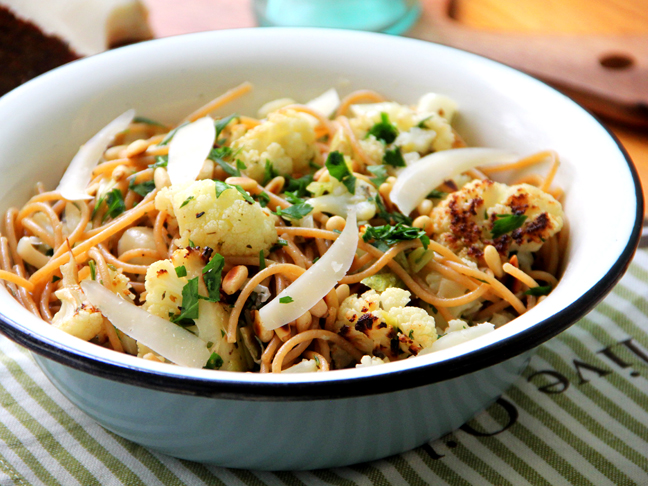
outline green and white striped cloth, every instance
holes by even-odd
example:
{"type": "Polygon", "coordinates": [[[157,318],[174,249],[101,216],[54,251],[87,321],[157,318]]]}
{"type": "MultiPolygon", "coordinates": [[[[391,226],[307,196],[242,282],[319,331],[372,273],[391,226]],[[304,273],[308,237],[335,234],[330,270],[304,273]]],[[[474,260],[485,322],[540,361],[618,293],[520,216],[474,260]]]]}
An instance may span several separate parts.
{"type": "Polygon", "coordinates": [[[376,462],[332,470],[274,473],[223,469],[175,459],[145,449],[102,429],[68,402],[46,379],[27,351],[0,337],[0,485],[21,485],[261,485],[445,485],[648,485],[648,251],[640,250],[622,282],[606,300],[577,325],[540,347],[523,376],[498,402],[458,430],[434,442],[404,454],[376,462]]]}

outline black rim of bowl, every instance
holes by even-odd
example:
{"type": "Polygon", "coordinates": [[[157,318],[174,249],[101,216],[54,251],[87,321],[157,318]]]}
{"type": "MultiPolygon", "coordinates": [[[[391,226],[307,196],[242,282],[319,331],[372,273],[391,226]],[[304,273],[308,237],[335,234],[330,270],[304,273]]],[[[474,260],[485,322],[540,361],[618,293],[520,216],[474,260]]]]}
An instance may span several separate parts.
{"type": "MultiPolygon", "coordinates": [[[[515,335],[475,351],[442,361],[405,370],[389,371],[376,375],[315,382],[295,383],[275,383],[231,381],[220,381],[216,378],[202,378],[181,376],[132,367],[126,364],[103,359],[76,349],[63,348],[55,341],[38,335],[0,313],[0,331],[17,343],[36,353],[63,365],[100,377],[132,385],[170,393],[230,399],[263,400],[307,400],[341,398],[388,393],[418,387],[451,379],[487,368],[522,354],[555,336],[569,327],[593,308],[610,292],[626,271],[639,243],[643,223],[644,203],[640,180],[636,169],[627,152],[615,135],[592,114],[575,101],[537,78],[494,61],[488,60],[535,80],[578,106],[586,112],[604,128],[622,153],[633,181],[637,204],[634,224],[628,243],[606,275],[572,304],[550,317],[515,335]]],[[[445,48],[466,52],[452,47],[441,46],[445,48]]]]}

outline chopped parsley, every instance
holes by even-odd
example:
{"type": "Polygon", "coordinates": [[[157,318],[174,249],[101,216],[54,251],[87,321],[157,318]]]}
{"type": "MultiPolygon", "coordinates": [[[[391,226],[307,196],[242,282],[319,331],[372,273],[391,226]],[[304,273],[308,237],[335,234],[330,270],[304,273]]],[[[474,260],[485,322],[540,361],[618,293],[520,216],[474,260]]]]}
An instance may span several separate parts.
{"type": "Polygon", "coordinates": [[[525,295],[536,296],[542,296],[547,295],[551,292],[552,288],[550,284],[546,286],[539,286],[532,288],[531,288],[524,292],[525,295]]]}
{"type": "Polygon", "coordinates": [[[129,188],[141,196],[144,197],[154,190],[155,190],[155,182],[151,180],[152,181],[146,181],[142,183],[136,184],[134,183],[135,179],[132,179],[129,184],[129,188]]]}
{"type": "Polygon", "coordinates": [[[264,186],[273,179],[278,176],[279,176],[279,171],[275,170],[274,166],[270,160],[266,159],[264,170],[264,176],[263,183],[262,183],[264,186]]]}
{"type": "Polygon", "coordinates": [[[382,111],[381,115],[381,121],[372,126],[367,133],[367,137],[373,135],[376,139],[381,140],[385,143],[388,144],[392,143],[398,135],[398,131],[395,125],[390,122],[387,113],[383,112],[382,111]]]}
{"type": "Polygon", "coordinates": [[[220,134],[230,122],[239,116],[235,113],[233,114],[215,121],[216,135],[216,140],[220,134]]]}
{"type": "Polygon", "coordinates": [[[405,215],[401,213],[397,212],[388,212],[382,201],[381,197],[378,193],[375,198],[377,209],[376,217],[383,219],[387,222],[390,223],[410,225],[412,224],[412,219],[405,215]]]}
{"type": "Polygon", "coordinates": [[[333,151],[328,156],[325,165],[328,170],[330,175],[343,183],[351,194],[355,194],[355,190],[356,178],[345,162],[344,157],[339,151],[333,151]]]}
{"type": "Polygon", "coordinates": [[[159,146],[166,146],[172,139],[175,135],[179,129],[189,124],[189,122],[185,122],[170,131],[158,145],[159,146]]]}
{"type": "Polygon", "coordinates": [[[171,322],[184,326],[192,325],[194,324],[193,320],[199,318],[199,303],[200,297],[198,291],[199,278],[197,277],[189,280],[182,290],[182,300],[181,313],[177,315],[171,316],[171,322]]]}
{"type": "Polygon", "coordinates": [[[428,128],[426,122],[434,116],[435,115],[431,115],[421,120],[417,125],[417,127],[422,129],[426,129],[428,128]]]}
{"type": "Polygon", "coordinates": [[[242,161],[236,159],[235,165],[237,166],[234,167],[224,160],[224,158],[232,155],[231,148],[227,147],[220,147],[211,150],[207,158],[213,161],[221,167],[229,176],[234,177],[241,177],[241,170],[245,170],[247,168],[242,161]]]}
{"type": "Polygon", "coordinates": [[[285,199],[293,205],[298,204],[304,203],[305,199],[303,199],[300,197],[294,192],[289,191],[285,191],[284,194],[285,199]]]}
{"type": "Polygon", "coordinates": [[[294,301],[291,296],[280,297],[279,302],[282,304],[286,304],[294,302],[294,301]]]}
{"type": "Polygon", "coordinates": [[[196,246],[194,242],[190,239],[189,238],[188,244],[189,242],[189,247],[191,248],[195,248],[196,246]]]}
{"type": "Polygon", "coordinates": [[[299,220],[309,214],[313,209],[311,205],[304,203],[296,204],[284,209],[277,205],[277,211],[273,213],[279,216],[285,219],[294,220],[299,220]]]}
{"type": "Polygon", "coordinates": [[[96,280],[96,265],[94,260],[89,260],[88,263],[90,270],[91,279],[94,280],[96,280]]]}
{"type": "Polygon", "coordinates": [[[208,298],[200,297],[206,300],[213,302],[220,302],[220,291],[222,276],[222,271],[224,266],[225,260],[223,256],[217,253],[216,253],[202,271],[204,281],[208,294],[208,298]]]}
{"type": "Polygon", "coordinates": [[[216,352],[212,352],[211,356],[210,357],[204,367],[204,369],[218,370],[222,367],[224,363],[222,358],[216,352]]]}
{"type": "Polygon", "coordinates": [[[394,147],[396,148],[386,150],[383,158],[383,162],[388,165],[395,167],[405,167],[406,165],[405,161],[402,154],[400,147],[394,147]]]}
{"type": "Polygon", "coordinates": [[[262,249],[259,253],[259,271],[264,270],[266,267],[266,263],[265,259],[264,252],[262,249]]]}
{"type": "Polygon", "coordinates": [[[280,238],[278,238],[276,244],[283,247],[283,246],[287,246],[288,244],[287,240],[280,238]]]}
{"type": "Polygon", "coordinates": [[[511,232],[521,227],[527,218],[527,215],[501,214],[496,214],[491,232],[493,240],[503,235],[511,232]]]}
{"type": "Polygon", "coordinates": [[[264,191],[257,195],[257,199],[259,203],[262,208],[266,207],[270,201],[270,196],[264,191]]]}
{"type": "Polygon", "coordinates": [[[165,128],[167,127],[163,124],[145,117],[137,116],[133,119],[134,124],[135,123],[141,123],[145,124],[165,128]]]}
{"type": "Polygon", "coordinates": [[[427,196],[427,198],[437,199],[441,199],[445,198],[448,194],[448,193],[434,189],[427,196]]]}
{"type": "Polygon", "coordinates": [[[216,197],[219,198],[221,194],[225,191],[229,189],[234,189],[238,191],[248,203],[252,204],[255,202],[252,198],[240,185],[234,184],[229,184],[215,179],[216,191],[216,197]]]}
{"type": "Polygon", "coordinates": [[[186,268],[183,264],[182,266],[175,267],[175,270],[177,277],[185,277],[187,274],[186,268]]]}
{"type": "Polygon", "coordinates": [[[190,201],[194,199],[194,196],[188,196],[183,202],[180,207],[181,208],[182,208],[188,204],[189,204],[190,201]]]}
{"type": "Polygon", "coordinates": [[[51,282],[54,283],[62,279],[60,278],[62,277],[59,277],[56,275],[55,274],[52,278],[51,282]]]}
{"type": "Polygon", "coordinates": [[[155,163],[148,166],[150,168],[154,169],[159,167],[166,168],[168,164],[168,155],[159,155],[155,157],[157,158],[155,163]]]}
{"type": "Polygon", "coordinates": [[[368,225],[362,238],[366,242],[372,241],[377,242],[381,242],[388,246],[391,246],[401,241],[420,239],[425,249],[429,246],[430,240],[424,230],[399,223],[394,226],[386,225],[374,227],[368,225]]]}
{"type": "Polygon", "coordinates": [[[388,177],[387,170],[386,166],[382,165],[371,165],[366,167],[367,170],[372,173],[375,177],[369,179],[377,188],[385,182],[388,177]]]}
{"type": "Polygon", "coordinates": [[[299,198],[303,198],[310,197],[310,193],[306,189],[309,184],[313,182],[313,175],[309,174],[299,178],[293,178],[289,176],[285,176],[286,182],[284,187],[284,191],[292,193],[295,197],[299,198]]]}
{"type": "Polygon", "coordinates": [[[102,224],[109,217],[113,219],[115,218],[125,211],[126,209],[122,193],[119,189],[116,188],[106,194],[105,199],[108,208],[102,219],[102,224]]]}

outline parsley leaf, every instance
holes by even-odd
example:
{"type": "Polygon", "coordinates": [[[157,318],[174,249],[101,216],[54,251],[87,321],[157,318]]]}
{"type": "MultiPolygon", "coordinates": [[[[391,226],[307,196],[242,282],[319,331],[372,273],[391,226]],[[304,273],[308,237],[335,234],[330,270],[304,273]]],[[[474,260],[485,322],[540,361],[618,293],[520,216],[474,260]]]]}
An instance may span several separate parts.
{"type": "Polygon", "coordinates": [[[259,254],[259,271],[264,270],[266,267],[266,263],[265,259],[264,252],[262,249],[259,254]]]}
{"type": "Polygon", "coordinates": [[[366,167],[367,170],[372,173],[375,177],[369,179],[377,188],[385,182],[388,176],[387,172],[387,168],[383,165],[371,165],[366,167]]]}
{"type": "Polygon", "coordinates": [[[137,116],[133,118],[133,123],[141,123],[145,124],[165,128],[167,127],[163,124],[145,117],[137,116]]]}
{"type": "Polygon", "coordinates": [[[154,169],[160,167],[166,168],[168,164],[168,155],[158,155],[160,156],[156,156],[156,161],[155,163],[148,166],[150,168],[154,169]]]}
{"type": "Polygon", "coordinates": [[[388,165],[395,167],[405,167],[406,165],[405,161],[402,154],[400,147],[394,147],[396,148],[386,150],[385,154],[383,158],[383,162],[388,165]]]}
{"type": "Polygon", "coordinates": [[[270,196],[264,191],[257,195],[257,199],[259,203],[262,208],[267,206],[270,201],[270,196]]]}
{"type": "Polygon", "coordinates": [[[273,213],[283,218],[293,220],[299,220],[309,214],[313,209],[311,205],[304,203],[300,204],[296,204],[284,209],[278,206],[277,207],[277,211],[273,213]]]}
{"type": "Polygon", "coordinates": [[[159,146],[166,146],[172,139],[175,135],[179,129],[189,124],[189,122],[185,122],[170,131],[158,145],[159,146]]]}
{"type": "Polygon", "coordinates": [[[422,129],[426,129],[428,128],[426,122],[434,116],[435,115],[431,115],[421,120],[417,125],[417,127],[422,129]]]}
{"type": "Polygon", "coordinates": [[[532,288],[531,288],[524,292],[525,295],[536,296],[540,296],[547,295],[551,292],[552,288],[550,284],[546,286],[539,286],[532,288]]]}
{"type": "Polygon", "coordinates": [[[203,298],[212,302],[216,302],[220,301],[220,290],[222,277],[221,276],[225,261],[224,257],[220,254],[216,253],[202,271],[203,275],[203,279],[208,292],[208,298],[203,298]]]}
{"type": "Polygon", "coordinates": [[[215,121],[216,135],[215,139],[218,139],[218,136],[233,119],[238,117],[239,116],[235,113],[229,116],[215,121]]]}
{"type": "Polygon", "coordinates": [[[279,302],[282,304],[286,304],[294,302],[294,301],[291,296],[280,297],[279,302]]]}
{"type": "Polygon", "coordinates": [[[154,190],[155,190],[155,182],[151,180],[152,181],[146,181],[142,183],[138,184],[134,184],[134,179],[132,179],[129,184],[129,188],[141,196],[144,197],[154,190]]]}
{"type": "Polygon", "coordinates": [[[88,264],[90,268],[90,272],[91,278],[92,280],[96,280],[96,265],[94,260],[90,260],[89,259],[88,264]]]}
{"type": "Polygon", "coordinates": [[[434,189],[436,190],[432,190],[427,196],[427,198],[440,199],[442,199],[446,197],[448,193],[441,191],[434,189]]]}
{"type": "Polygon", "coordinates": [[[231,148],[227,147],[220,147],[211,150],[207,158],[213,161],[219,165],[229,176],[236,177],[241,177],[239,162],[245,170],[245,165],[241,162],[237,160],[236,163],[237,167],[234,167],[225,161],[224,158],[232,155],[231,148]]]}
{"type": "Polygon", "coordinates": [[[286,182],[284,187],[284,191],[293,193],[297,198],[303,198],[310,197],[310,193],[306,189],[309,184],[313,182],[313,175],[308,174],[304,176],[299,178],[293,178],[289,176],[285,176],[286,182]]]}
{"type": "Polygon", "coordinates": [[[211,356],[210,357],[204,367],[204,369],[218,370],[222,367],[224,363],[222,358],[216,352],[212,352],[211,356]]]}
{"type": "Polygon", "coordinates": [[[390,122],[387,113],[381,112],[381,121],[372,126],[367,133],[367,137],[372,134],[376,139],[381,140],[387,144],[391,143],[395,140],[398,135],[398,131],[395,125],[390,122]]]}
{"type": "Polygon", "coordinates": [[[405,215],[401,213],[397,212],[388,212],[382,201],[381,197],[378,193],[375,197],[375,201],[377,206],[377,210],[376,217],[383,219],[389,223],[393,223],[397,224],[401,223],[407,225],[412,225],[412,219],[405,215]]]}
{"type": "Polygon", "coordinates": [[[262,183],[264,186],[273,179],[279,175],[279,172],[275,170],[273,165],[271,161],[267,159],[266,159],[264,171],[264,178],[262,183]]]}
{"type": "Polygon", "coordinates": [[[494,215],[496,219],[493,223],[493,226],[491,232],[493,240],[494,239],[511,232],[521,227],[527,218],[527,215],[501,214],[494,215]]]}
{"type": "Polygon", "coordinates": [[[374,227],[368,225],[363,236],[363,240],[366,242],[373,240],[377,242],[382,242],[388,246],[393,245],[401,241],[409,240],[420,239],[426,249],[430,241],[424,230],[399,223],[394,226],[386,225],[374,227]]]}
{"type": "Polygon", "coordinates": [[[199,301],[200,297],[198,293],[198,285],[199,281],[198,276],[189,280],[182,290],[182,300],[181,313],[171,317],[171,322],[184,326],[193,325],[193,319],[197,319],[199,316],[199,301]]]}
{"type": "Polygon", "coordinates": [[[355,194],[356,177],[354,176],[344,160],[344,156],[338,151],[332,151],[328,156],[325,165],[331,176],[343,183],[351,194],[355,194]]]}
{"type": "Polygon", "coordinates": [[[51,282],[54,283],[62,279],[60,278],[62,277],[59,277],[56,275],[55,274],[52,278],[51,282]]]}
{"type": "Polygon", "coordinates": [[[186,268],[183,264],[182,266],[175,267],[175,270],[177,277],[185,277],[187,274],[186,268]]]}
{"type": "Polygon", "coordinates": [[[248,203],[252,204],[255,202],[252,198],[240,185],[234,184],[229,184],[215,179],[216,191],[216,197],[219,198],[221,194],[225,191],[229,189],[234,189],[238,191],[248,203]]]}
{"type": "Polygon", "coordinates": [[[115,188],[106,195],[106,203],[108,206],[108,210],[104,215],[102,219],[102,224],[108,217],[115,218],[125,211],[126,207],[124,201],[123,196],[120,190],[115,188]]]}
{"type": "Polygon", "coordinates": [[[194,196],[188,196],[183,202],[180,207],[181,208],[182,208],[188,204],[189,204],[190,201],[194,199],[194,196]]]}
{"type": "Polygon", "coordinates": [[[189,243],[189,247],[191,248],[195,248],[196,246],[196,245],[190,238],[188,242],[189,243]]]}

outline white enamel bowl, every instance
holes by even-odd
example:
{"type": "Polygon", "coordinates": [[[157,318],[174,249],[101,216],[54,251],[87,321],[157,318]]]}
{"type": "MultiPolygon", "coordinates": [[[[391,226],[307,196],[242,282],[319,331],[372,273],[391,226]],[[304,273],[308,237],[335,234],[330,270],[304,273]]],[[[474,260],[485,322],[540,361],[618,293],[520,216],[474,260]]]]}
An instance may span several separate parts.
{"type": "Polygon", "coordinates": [[[457,127],[471,145],[505,148],[523,155],[546,149],[555,149],[563,160],[556,181],[566,191],[565,209],[572,231],[563,278],[547,300],[521,317],[490,334],[455,348],[384,366],[323,373],[283,376],[193,370],[141,360],[106,350],[68,336],[32,316],[2,289],[0,296],[1,330],[31,350],[45,373],[69,399],[106,428],[133,441],[174,456],[231,467],[263,469],[301,469],[331,467],[371,460],[405,451],[447,433],[496,400],[521,374],[534,348],[574,323],[608,293],[629,264],[638,240],[643,213],[640,185],[634,168],[618,144],[596,120],[572,101],[540,82],[507,67],[461,51],[419,41],[367,33],[302,29],[262,29],[213,32],[140,43],[76,62],[39,77],[0,99],[0,172],[1,209],[25,203],[37,179],[53,189],[77,147],[118,114],[132,107],[141,115],[172,123],[223,91],[247,79],[255,85],[254,93],[227,107],[222,113],[254,114],[261,103],[287,95],[303,102],[334,86],[343,94],[366,87],[400,102],[414,103],[424,92],[445,93],[459,102],[460,110],[457,127]]]}

